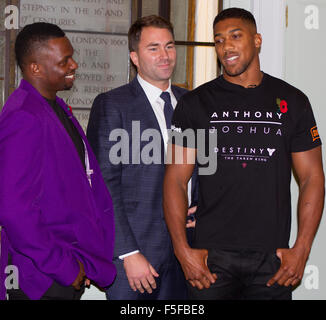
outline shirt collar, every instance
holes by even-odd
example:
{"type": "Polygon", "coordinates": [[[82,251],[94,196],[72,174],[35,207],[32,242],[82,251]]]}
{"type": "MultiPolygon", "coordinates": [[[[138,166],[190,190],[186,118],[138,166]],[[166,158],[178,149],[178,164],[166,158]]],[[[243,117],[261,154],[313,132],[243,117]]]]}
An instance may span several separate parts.
{"type": "MultiPolygon", "coordinates": [[[[163,91],[159,88],[153,85],[147,81],[142,78],[138,73],[137,75],[137,79],[139,83],[145,92],[146,95],[148,99],[152,105],[157,101],[163,91]]],[[[169,80],[169,87],[164,91],[170,93],[170,95],[173,95],[171,88],[171,80],[169,80]]]]}

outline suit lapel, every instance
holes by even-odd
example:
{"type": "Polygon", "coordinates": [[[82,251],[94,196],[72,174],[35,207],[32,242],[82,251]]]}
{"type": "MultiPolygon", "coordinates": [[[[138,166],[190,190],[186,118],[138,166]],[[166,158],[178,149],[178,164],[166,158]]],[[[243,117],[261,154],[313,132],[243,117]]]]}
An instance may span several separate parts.
{"type": "MultiPolygon", "coordinates": [[[[78,164],[79,171],[85,180],[86,179],[87,179],[84,168],[81,162],[76,148],[66,129],[65,129],[60,120],[50,106],[47,105],[46,108],[45,108],[47,112],[51,117],[57,124],[57,126],[63,133],[67,138],[67,143],[69,143],[72,151],[70,154],[73,156],[78,164]]],[[[82,140],[83,140],[87,148],[87,150],[89,150],[89,146],[86,139],[82,129],[79,125],[77,121],[73,116],[71,112],[68,109],[68,107],[64,101],[60,98],[56,97],[56,101],[59,105],[62,108],[78,131],[82,140]]],[[[47,104],[47,103],[43,98],[44,102],[42,102],[47,104]]]]}
{"type": "Polygon", "coordinates": [[[163,137],[157,118],[151,105],[143,89],[139,83],[137,79],[137,77],[135,77],[130,83],[130,85],[135,96],[135,100],[134,104],[137,105],[138,110],[143,116],[141,117],[142,127],[148,129],[156,129],[160,133],[161,141],[161,159],[164,159],[164,141],[163,137]]]}
{"type": "Polygon", "coordinates": [[[176,100],[178,101],[182,95],[182,94],[181,90],[178,89],[181,89],[177,87],[172,85],[171,88],[172,91],[174,96],[175,96],[176,100]]]}
{"type": "Polygon", "coordinates": [[[162,135],[158,121],[151,105],[143,89],[136,78],[134,78],[130,84],[130,85],[135,96],[136,101],[135,105],[137,105],[138,111],[142,114],[146,116],[142,117],[142,121],[145,123],[147,128],[153,128],[158,130],[160,131],[162,137],[162,135]]]}
{"type": "Polygon", "coordinates": [[[56,101],[65,112],[70,120],[71,120],[73,124],[77,130],[86,147],[87,154],[89,161],[90,166],[93,167],[93,162],[94,164],[95,159],[87,138],[82,128],[77,120],[73,115],[72,111],[67,105],[61,98],[56,97],[56,101]]]}
{"type": "MultiPolygon", "coordinates": [[[[157,118],[151,105],[143,89],[139,83],[136,76],[129,84],[131,88],[135,98],[133,102],[137,107],[139,112],[144,115],[141,120],[146,128],[152,128],[158,130],[160,134],[161,138],[161,146],[164,146],[164,141],[163,137],[157,118]]],[[[171,86],[171,89],[177,101],[178,101],[184,92],[180,88],[175,86],[171,86]]],[[[164,159],[164,147],[162,147],[162,159],[164,159]]]]}
{"type": "Polygon", "coordinates": [[[57,102],[67,115],[68,117],[72,122],[74,126],[75,126],[83,141],[86,143],[87,141],[85,134],[83,130],[74,116],[72,112],[65,102],[61,98],[57,97],[56,96],[56,100],[57,102]]]}

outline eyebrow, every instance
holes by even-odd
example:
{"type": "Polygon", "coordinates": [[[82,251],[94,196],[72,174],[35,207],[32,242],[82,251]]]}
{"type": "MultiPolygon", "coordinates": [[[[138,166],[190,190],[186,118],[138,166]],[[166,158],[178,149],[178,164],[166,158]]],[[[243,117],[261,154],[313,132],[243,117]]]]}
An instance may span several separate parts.
{"type": "MultiPolygon", "coordinates": [[[[232,33],[237,31],[241,31],[243,29],[239,28],[235,28],[237,29],[233,29],[228,32],[228,33],[232,33]]],[[[218,36],[221,36],[222,34],[223,33],[218,33],[214,35],[214,38],[218,36]]]]}
{"type": "Polygon", "coordinates": [[[71,55],[66,55],[63,57],[62,58],[59,62],[59,63],[69,59],[70,58],[74,57],[73,56],[73,54],[71,55]]]}
{"type": "MultiPolygon", "coordinates": [[[[145,47],[149,47],[158,46],[161,44],[154,42],[150,43],[145,47]]],[[[169,40],[169,42],[165,44],[165,46],[168,45],[176,43],[175,42],[171,40],[170,42],[169,40]]]]}

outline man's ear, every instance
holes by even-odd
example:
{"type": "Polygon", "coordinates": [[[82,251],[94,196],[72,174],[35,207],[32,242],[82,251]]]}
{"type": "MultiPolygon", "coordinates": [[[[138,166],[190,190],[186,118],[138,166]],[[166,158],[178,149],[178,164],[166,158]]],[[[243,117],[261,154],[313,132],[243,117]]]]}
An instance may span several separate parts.
{"type": "Polygon", "coordinates": [[[255,47],[259,49],[261,48],[262,42],[262,38],[261,34],[257,33],[255,35],[255,41],[254,39],[255,43],[255,47]]]}
{"type": "Polygon", "coordinates": [[[28,66],[28,70],[31,76],[36,77],[40,77],[42,76],[41,67],[38,63],[34,62],[31,62],[28,66]]]}
{"type": "Polygon", "coordinates": [[[138,55],[136,51],[132,51],[131,53],[130,51],[130,58],[135,66],[138,68],[139,68],[139,66],[138,55]]]}

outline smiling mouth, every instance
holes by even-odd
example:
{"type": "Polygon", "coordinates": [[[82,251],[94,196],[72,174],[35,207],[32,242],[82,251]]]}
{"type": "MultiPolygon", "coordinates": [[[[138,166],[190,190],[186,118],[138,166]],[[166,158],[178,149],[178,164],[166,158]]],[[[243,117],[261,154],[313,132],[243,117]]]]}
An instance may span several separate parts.
{"type": "Polygon", "coordinates": [[[234,64],[239,57],[239,55],[235,55],[228,57],[223,60],[229,65],[234,64]]]}
{"type": "Polygon", "coordinates": [[[238,58],[238,56],[234,56],[225,60],[229,61],[232,61],[238,58]]]}
{"type": "Polygon", "coordinates": [[[162,64],[158,66],[158,67],[162,69],[166,69],[170,68],[170,64],[162,64]]]}
{"type": "Polygon", "coordinates": [[[71,80],[75,80],[75,74],[70,74],[72,75],[66,75],[65,78],[71,80]]]}

